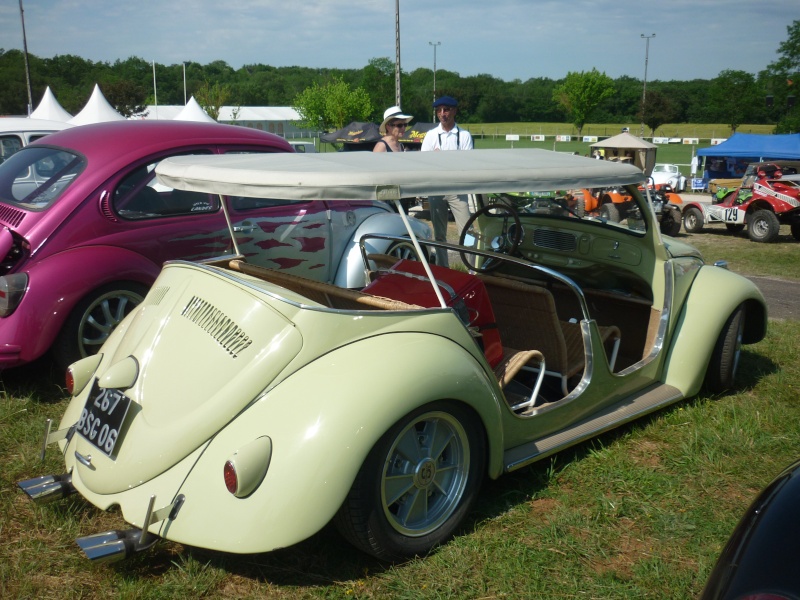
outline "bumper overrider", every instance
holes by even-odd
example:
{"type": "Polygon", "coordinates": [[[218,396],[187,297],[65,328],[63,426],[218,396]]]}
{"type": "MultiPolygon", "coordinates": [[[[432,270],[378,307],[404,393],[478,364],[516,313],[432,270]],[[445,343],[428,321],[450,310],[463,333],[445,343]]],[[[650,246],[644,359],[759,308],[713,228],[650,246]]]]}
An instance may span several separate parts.
{"type": "MultiPolygon", "coordinates": [[[[79,538],[75,541],[87,557],[94,562],[113,562],[127,558],[138,552],[149,549],[159,540],[158,536],[148,532],[150,526],[162,521],[176,519],[185,499],[183,495],[179,495],[168,505],[155,510],[156,496],[151,495],[147,504],[143,509],[142,527],[133,527],[123,530],[112,530],[79,538]]],[[[45,504],[63,499],[77,492],[72,480],[72,472],[59,475],[45,475],[18,482],[20,489],[37,504],[45,504]]],[[[68,443],[76,432],[76,425],[51,432],[52,422],[49,418],[46,422],[41,456],[43,460],[45,449],[49,444],[64,440],[68,443]]],[[[79,453],[75,451],[77,461],[81,460],[79,453]]]]}

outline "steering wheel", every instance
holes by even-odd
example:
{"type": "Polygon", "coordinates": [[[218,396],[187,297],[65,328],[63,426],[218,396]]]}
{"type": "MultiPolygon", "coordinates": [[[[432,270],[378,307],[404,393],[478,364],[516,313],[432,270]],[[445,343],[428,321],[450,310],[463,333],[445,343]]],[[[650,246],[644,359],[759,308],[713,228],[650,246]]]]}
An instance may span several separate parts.
{"type": "MultiPolygon", "coordinates": [[[[485,206],[470,217],[460,235],[459,244],[464,247],[491,251],[513,255],[520,246],[522,237],[522,227],[518,212],[512,206],[497,203],[485,206]],[[501,233],[490,238],[475,225],[476,221],[485,215],[495,221],[502,218],[502,229],[501,233]],[[509,224],[509,219],[514,222],[509,224]]],[[[481,273],[486,273],[500,267],[501,261],[490,258],[482,257],[482,264],[478,266],[478,255],[462,251],[460,255],[463,262],[469,269],[481,273]]]]}

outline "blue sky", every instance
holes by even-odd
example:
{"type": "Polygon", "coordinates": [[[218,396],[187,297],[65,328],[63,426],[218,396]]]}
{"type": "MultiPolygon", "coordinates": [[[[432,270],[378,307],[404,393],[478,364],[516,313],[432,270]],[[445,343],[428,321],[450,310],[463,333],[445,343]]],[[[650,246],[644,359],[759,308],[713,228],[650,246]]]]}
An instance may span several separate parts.
{"type": "MultiPolygon", "coordinates": [[[[465,76],[486,73],[505,80],[545,77],[560,79],[569,72],[596,69],[614,78],[625,75],[640,79],[644,76],[646,41],[640,35],[657,34],[649,43],[647,80],[711,79],[727,68],[756,73],[778,58],[777,48],[787,35],[787,25],[800,17],[799,0],[776,0],[766,3],[749,0],[454,0],[443,2],[400,0],[401,64],[404,71],[433,67],[434,49],[429,42],[441,42],[436,48],[436,66],[465,76]]],[[[395,57],[395,0],[135,0],[23,0],[28,52],[43,58],[69,53],[94,61],[113,61],[133,56],[163,64],[223,60],[235,68],[254,63],[282,66],[361,68],[373,57],[395,57]]],[[[22,49],[22,32],[18,0],[5,0],[0,7],[0,47],[22,49]]]]}

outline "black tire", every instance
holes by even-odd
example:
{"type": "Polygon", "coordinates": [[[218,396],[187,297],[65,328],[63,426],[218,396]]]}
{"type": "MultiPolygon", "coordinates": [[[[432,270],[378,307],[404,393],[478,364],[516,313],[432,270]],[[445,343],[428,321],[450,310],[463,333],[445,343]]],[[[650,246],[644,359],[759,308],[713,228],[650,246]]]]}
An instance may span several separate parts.
{"type": "Polygon", "coordinates": [[[704,223],[704,219],[702,211],[695,207],[688,207],[683,213],[683,225],[686,232],[691,233],[698,233],[702,231],[704,223]]]}
{"type": "Polygon", "coordinates": [[[336,527],[348,541],[363,551],[383,560],[399,560],[428,553],[431,549],[449,539],[469,511],[478,493],[485,469],[484,435],[480,422],[470,410],[456,403],[443,401],[423,406],[403,418],[381,437],[364,462],[345,501],[333,520],[336,527]],[[438,448],[437,456],[431,456],[431,448],[438,448]],[[414,458],[409,457],[408,449],[413,449],[414,458]]]}
{"type": "Polygon", "coordinates": [[[599,216],[609,222],[619,223],[621,220],[619,209],[612,203],[610,202],[601,205],[598,211],[599,216]]]}
{"type": "Polygon", "coordinates": [[[752,241],[763,243],[769,243],[776,240],[780,232],[780,224],[778,218],[771,210],[765,209],[758,209],[748,216],[748,235],[752,241]]]}
{"type": "Polygon", "coordinates": [[[745,227],[744,224],[730,223],[726,223],[726,228],[729,232],[733,234],[737,234],[744,230],[745,227]]]}
{"type": "Polygon", "coordinates": [[[795,223],[790,226],[791,233],[795,240],[800,241],[800,223],[795,223]]]}
{"type": "MultiPolygon", "coordinates": [[[[521,243],[523,230],[519,214],[511,205],[496,203],[485,206],[470,216],[459,236],[459,245],[469,248],[479,249],[485,251],[489,250],[514,256],[521,243]],[[490,240],[478,229],[473,226],[477,220],[486,215],[490,215],[494,218],[503,218],[502,234],[490,240]],[[513,223],[508,224],[509,217],[513,223]],[[467,241],[468,235],[471,241],[467,241]]],[[[463,262],[470,270],[482,273],[490,272],[500,266],[501,261],[490,258],[484,258],[468,252],[461,252],[460,255],[463,262]]]]}
{"type": "Polygon", "coordinates": [[[143,301],[148,289],[145,285],[131,282],[117,282],[102,286],[83,298],[70,313],[55,342],[52,349],[56,363],[63,369],[80,359],[97,353],[112,331],[127,314],[143,301]]]}
{"type": "Polygon", "coordinates": [[[745,320],[745,314],[743,305],[739,305],[729,317],[722,329],[711,356],[704,383],[706,390],[713,393],[720,393],[733,389],[740,356],[745,320]]]}
{"type": "Polygon", "coordinates": [[[673,237],[679,234],[681,228],[682,218],[680,211],[676,209],[664,209],[667,211],[662,214],[660,225],[660,229],[662,234],[673,237]]]}

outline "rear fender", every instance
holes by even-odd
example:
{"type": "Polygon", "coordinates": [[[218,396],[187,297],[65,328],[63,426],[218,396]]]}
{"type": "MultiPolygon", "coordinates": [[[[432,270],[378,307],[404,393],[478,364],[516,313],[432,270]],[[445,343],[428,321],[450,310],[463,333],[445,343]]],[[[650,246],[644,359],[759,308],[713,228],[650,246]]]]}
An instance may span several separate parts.
{"type": "MultiPolygon", "coordinates": [[[[393,212],[385,212],[372,215],[363,221],[353,235],[344,252],[337,271],[334,282],[337,286],[349,288],[359,288],[365,285],[364,263],[359,247],[359,241],[362,236],[369,234],[381,234],[408,237],[408,232],[399,215],[393,212]]],[[[423,239],[428,239],[432,238],[430,226],[413,218],[409,217],[409,222],[416,237],[423,239]]],[[[380,239],[372,239],[367,242],[366,248],[368,253],[385,253],[393,242],[380,239]]]]}
{"type": "Polygon", "coordinates": [[[686,398],[692,396],[699,391],[704,379],[713,349],[727,319],[741,303],[745,306],[745,327],[743,343],[758,343],[767,333],[767,311],[764,297],[755,285],[745,278],[719,267],[703,266],[695,278],[677,322],[672,338],[673,342],[665,361],[664,382],[681,390],[686,398]],[[718,290],[726,290],[724,297],[718,290]]]}
{"type": "Polygon", "coordinates": [[[215,436],[180,490],[186,499],[179,518],[165,526],[160,535],[179,542],[231,552],[262,552],[294,544],[316,533],[330,521],[344,500],[365,458],[382,435],[396,422],[418,407],[439,399],[453,399],[468,405],[478,414],[486,431],[490,462],[502,468],[501,406],[482,366],[470,353],[447,338],[421,333],[385,334],[351,344],[320,357],[272,388],[215,436]],[[246,498],[238,498],[227,491],[223,478],[223,465],[238,449],[263,436],[271,438],[272,455],[264,481],[246,498]]]}
{"type": "Polygon", "coordinates": [[[705,219],[705,209],[703,203],[695,202],[687,202],[682,204],[681,209],[682,212],[685,213],[687,209],[691,207],[700,210],[705,219]]]}

